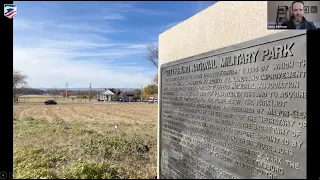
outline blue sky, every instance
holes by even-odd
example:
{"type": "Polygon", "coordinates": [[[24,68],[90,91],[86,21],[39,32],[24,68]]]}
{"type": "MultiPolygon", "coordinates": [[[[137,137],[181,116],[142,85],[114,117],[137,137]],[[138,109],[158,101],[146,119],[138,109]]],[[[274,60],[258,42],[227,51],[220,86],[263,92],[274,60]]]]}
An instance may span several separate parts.
{"type": "Polygon", "coordinates": [[[18,9],[18,14],[14,18],[14,69],[21,71],[28,76],[28,86],[33,88],[40,87],[50,88],[54,86],[63,88],[67,82],[70,88],[88,87],[91,81],[93,88],[110,87],[127,87],[133,88],[148,85],[158,70],[144,59],[147,53],[146,44],[157,43],[159,34],[208,7],[214,4],[214,1],[174,2],[142,2],[119,1],[115,2],[69,2],[16,2],[18,9]]]}

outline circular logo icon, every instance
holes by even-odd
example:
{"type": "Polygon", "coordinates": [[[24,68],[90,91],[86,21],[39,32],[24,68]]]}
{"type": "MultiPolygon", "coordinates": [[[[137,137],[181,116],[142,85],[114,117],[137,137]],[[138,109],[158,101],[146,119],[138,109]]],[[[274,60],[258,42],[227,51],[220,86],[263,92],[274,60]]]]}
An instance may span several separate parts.
{"type": "Polygon", "coordinates": [[[7,173],[3,171],[1,172],[0,173],[0,179],[5,179],[7,177],[7,173]]]}
{"type": "Polygon", "coordinates": [[[9,174],[9,178],[12,179],[13,179],[13,173],[11,171],[9,174]]]}

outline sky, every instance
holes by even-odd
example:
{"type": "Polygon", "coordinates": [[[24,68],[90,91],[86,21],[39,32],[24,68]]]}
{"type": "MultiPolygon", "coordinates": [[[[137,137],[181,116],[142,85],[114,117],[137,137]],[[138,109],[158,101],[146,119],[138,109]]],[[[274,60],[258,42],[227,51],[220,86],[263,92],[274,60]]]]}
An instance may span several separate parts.
{"type": "Polygon", "coordinates": [[[109,88],[113,87],[122,88],[139,88],[151,83],[152,79],[157,72],[157,68],[145,60],[147,53],[147,44],[157,44],[159,34],[214,4],[214,1],[186,1],[174,2],[156,1],[144,2],[122,1],[69,2],[21,2],[15,2],[18,9],[17,14],[14,18],[14,52],[13,63],[14,69],[19,71],[28,76],[28,86],[34,88],[64,88],[67,82],[69,88],[81,88],[88,87],[91,82],[93,88],[109,88]]]}

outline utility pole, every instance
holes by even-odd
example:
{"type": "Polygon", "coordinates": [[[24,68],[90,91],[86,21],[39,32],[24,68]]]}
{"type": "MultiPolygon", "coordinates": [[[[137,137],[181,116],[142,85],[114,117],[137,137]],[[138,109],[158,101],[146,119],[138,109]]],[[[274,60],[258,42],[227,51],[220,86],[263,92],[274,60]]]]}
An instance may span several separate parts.
{"type": "Polygon", "coordinates": [[[53,90],[54,88],[53,92],[54,96],[54,100],[56,101],[56,89],[54,84],[54,86],[53,90]]]}
{"type": "Polygon", "coordinates": [[[143,93],[142,84],[141,86],[141,103],[143,99],[143,93]]]}
{"type": "Polygon", "coordinates": [[[68,83],[66,83],[66,101],[68,101],[68,83]]]}
{"type": "Polygon", "coordinates": [[[89,91],[89,101],[91,101],[91,86],[92,84],[90,82],[89,91]]]}

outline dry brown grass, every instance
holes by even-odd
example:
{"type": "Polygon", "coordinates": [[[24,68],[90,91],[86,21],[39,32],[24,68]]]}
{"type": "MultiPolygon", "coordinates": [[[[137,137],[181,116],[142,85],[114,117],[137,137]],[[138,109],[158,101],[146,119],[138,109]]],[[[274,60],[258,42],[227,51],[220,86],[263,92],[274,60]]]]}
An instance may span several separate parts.
{"type": "Polygon", "coordinates": [[[14,174],[15,178],[154,178],[156,175],[156,155],[157,149],[156,145],[157,129],[157,104],[93,104],[89,105],[83,104],[81,105],[54,105],[50,106],[40,105],[27,105],[14,107],[14,174]],[[114,129],[114,125],[118,125],[118,129],[114,129]]]}

